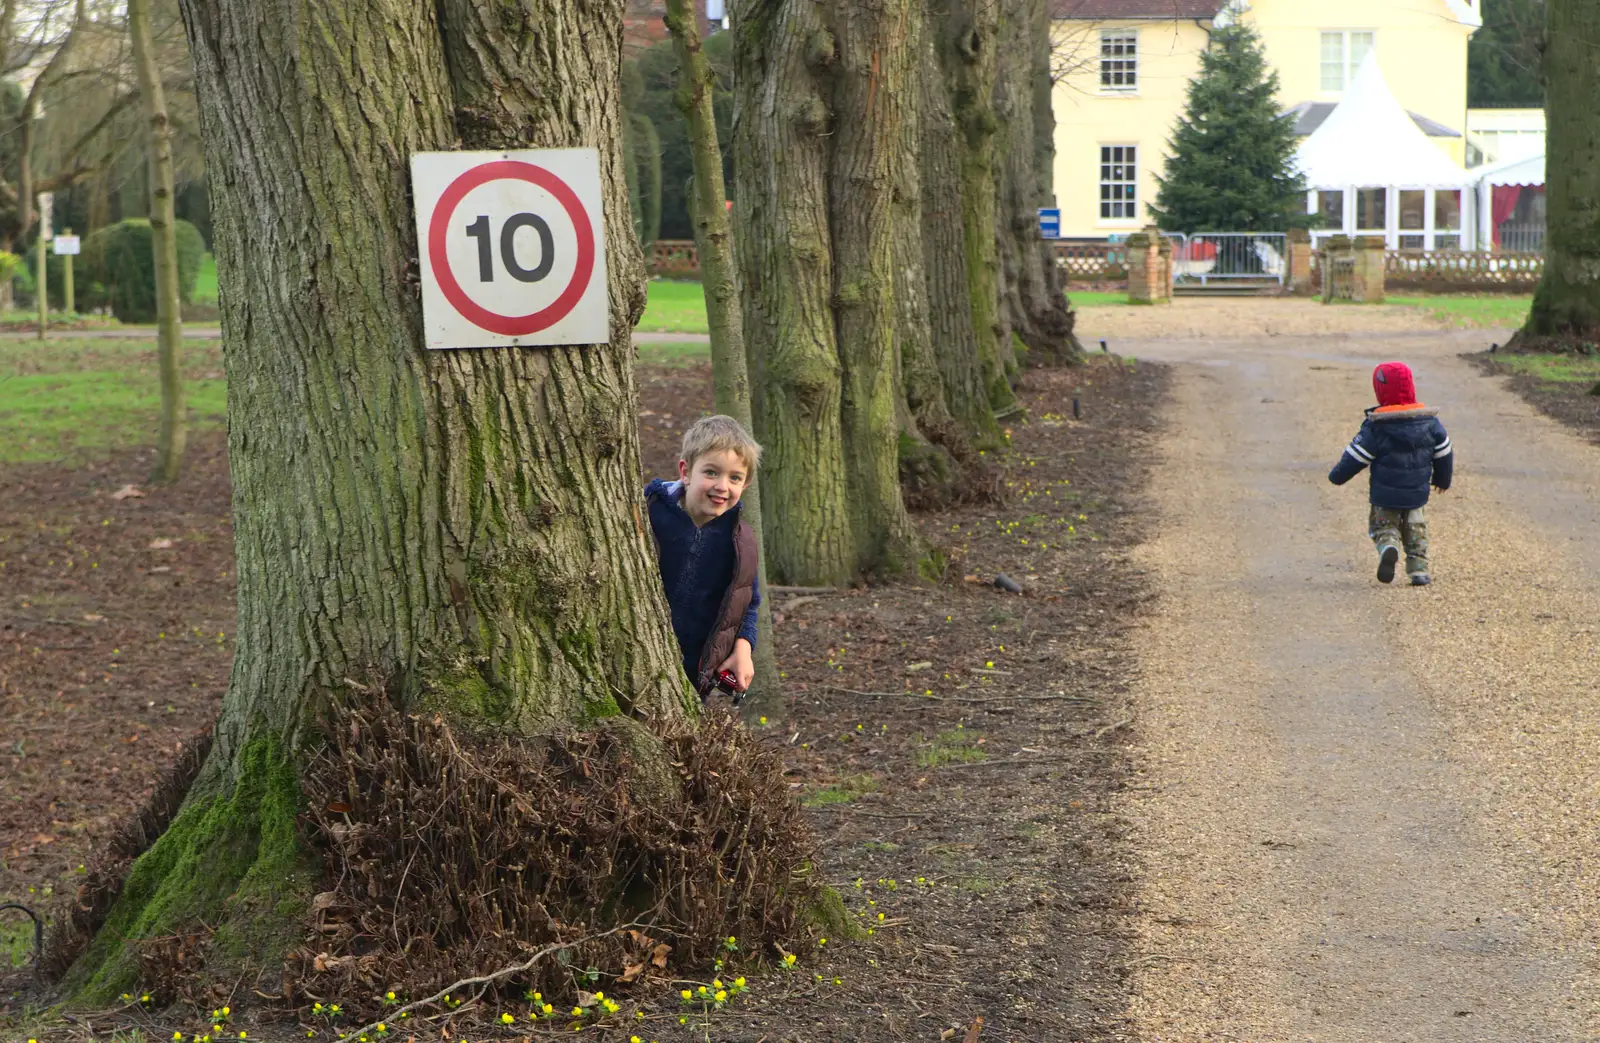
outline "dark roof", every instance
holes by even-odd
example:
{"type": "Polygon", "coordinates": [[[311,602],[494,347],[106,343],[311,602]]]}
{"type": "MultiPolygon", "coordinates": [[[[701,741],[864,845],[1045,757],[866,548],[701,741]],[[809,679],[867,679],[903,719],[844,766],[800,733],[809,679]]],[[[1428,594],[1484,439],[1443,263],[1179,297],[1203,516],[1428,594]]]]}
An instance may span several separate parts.
{"type": "Polygon", "coordinates": [[[1213,19],[1225,5],[1226,0],[1051,0],[1051,13],[1054,18],[1094,20],[1124,18],[1159,19],[1213,19]]]}
{"type": "MultiPolygon", "coordinates": [[[[1322,102],[1302,102],[1286,110],[1285,114],[1295,116],[1294,133],[1298,136],[1308,136],[1317,130],[1335,108],[1336,103],[1322,102]]],[[[1457,138],[1462,136],[1460,132],[1416,113],[1406,112],[1416,125],[1429,137],[1457,138]]]]}

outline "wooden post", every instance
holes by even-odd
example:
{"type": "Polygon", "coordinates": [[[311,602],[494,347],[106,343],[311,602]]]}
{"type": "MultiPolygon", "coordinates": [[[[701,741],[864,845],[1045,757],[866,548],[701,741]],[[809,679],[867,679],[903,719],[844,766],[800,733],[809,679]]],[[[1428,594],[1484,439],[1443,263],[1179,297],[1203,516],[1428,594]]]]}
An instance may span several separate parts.
{"type": "MultiPolygon", "coordinates": [[[[70,253],[64,255],[64,310],[70,316],[75,313],[74,277],[73,270],[74,256],[70,253]]],[[[64,234],[71,237],[71,228],[66,228],[64,234]]]]}
{"type": "Polygon", "coordinates": [[[38,310],[38,339],[44,340],[48,323],[47,260],[47,241],[41,228],[38,243],[36,282],[36,295],[38,310]]]}

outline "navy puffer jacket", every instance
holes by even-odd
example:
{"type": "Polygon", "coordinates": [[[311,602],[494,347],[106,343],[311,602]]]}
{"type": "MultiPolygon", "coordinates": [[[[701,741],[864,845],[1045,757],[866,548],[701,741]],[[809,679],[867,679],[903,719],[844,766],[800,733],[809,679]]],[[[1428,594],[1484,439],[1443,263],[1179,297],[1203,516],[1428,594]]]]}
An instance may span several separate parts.
{"type": "Polygon", "coordinates": [[[1366,421],[1329,474],[1329,480],[1337,485],[1343,485],[1366,467],[1370,467],[1370,502],[1375,506],[1406,510],[1420,508],[1428,503],[1430,486],[1448,490],[1453,476],[1453,446],[1435,410],[1418,404],[1368,409],[1366,421]]]}

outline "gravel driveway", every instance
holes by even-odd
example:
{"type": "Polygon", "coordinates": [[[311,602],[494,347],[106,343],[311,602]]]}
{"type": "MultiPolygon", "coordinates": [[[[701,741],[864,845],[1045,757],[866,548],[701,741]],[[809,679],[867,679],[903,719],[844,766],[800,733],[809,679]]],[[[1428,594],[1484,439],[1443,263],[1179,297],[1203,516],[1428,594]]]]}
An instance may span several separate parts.
{"type": "Polygon", "coordinates": [[[1593,1039],[1600,1030],[1596,983],[1600,678],[1594,635],[1600,620],[1600,451],[1541,416],[1457,356],[1503,338],[1503,331],[1416,332],[1377,312],[1380,329],[1361,332],[1362,308],[1329,309],[1348,333],[1260,335],[1282,319],[1275,302],[1251,302],[1253,319],[1215,328],[1211,337],[1124,338],[1115,351],[1177,363],[1163,456],[1150,488],[1157,536],[1136,553],[1163,594],[1140,636],[1141,677],[1135,689],[1144,773],[1124,805],[1142,851],[1132,1014],[1145,1041],[1556,1041],[1593,1039]],[[1365,476],[1338,490],[1324,478],[1371,402],[1370,366],[1397,357],[1415,367],[1420,398],[1440,408],[1458,451],[1455,487],[1430,508],[1434,587],[1379,586],[1365,526],[1365,476]]]}

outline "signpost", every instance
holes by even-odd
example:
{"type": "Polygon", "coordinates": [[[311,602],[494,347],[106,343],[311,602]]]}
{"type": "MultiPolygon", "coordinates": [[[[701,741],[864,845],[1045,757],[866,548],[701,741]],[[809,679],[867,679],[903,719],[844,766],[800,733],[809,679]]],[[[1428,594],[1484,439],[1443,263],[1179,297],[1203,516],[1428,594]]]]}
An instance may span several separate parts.
{"type": "Polygon", "coordinates": [[[48,325],[48,307],[47,262],[46,244],[52,237],[51,226],[53,203],[53,193],[40,193],[37,197],[39,232],[35,286],[38,309],[38,339],[44,340],[48,325]]]}
{"type": "Polygon", "coordinates": [[[1060,239],[1060,210],[1056,208],[1039,208],[1038,215],[1041,237],[1045,239],[1060,239]]]}
{"type": "Polygon", "coordinates": [[[64,257],[64,300],[65,310],[69,316],[75,313],[75,306],[73,260],[74,256],[80,253],[80,238],[72,234],[70,228],[61,235],[53,237],[53,249],[55,254],[64,257]]]}
{"type": "Polygon", "coordinates": [[[434,349],[607,343],[611,336],[599,155],[596,149],[555,149],[495,152],[414,153],[410,161],[420,257],[425,347],[434,349]]]}

